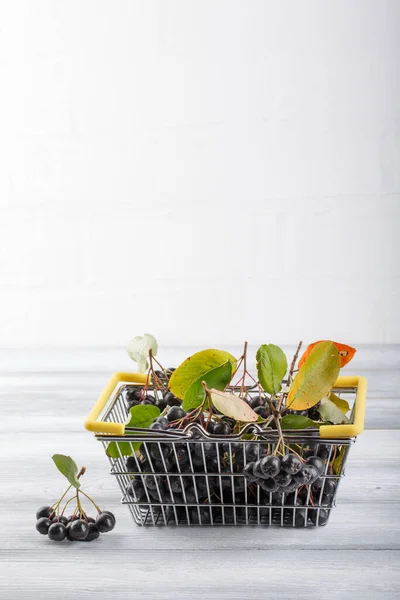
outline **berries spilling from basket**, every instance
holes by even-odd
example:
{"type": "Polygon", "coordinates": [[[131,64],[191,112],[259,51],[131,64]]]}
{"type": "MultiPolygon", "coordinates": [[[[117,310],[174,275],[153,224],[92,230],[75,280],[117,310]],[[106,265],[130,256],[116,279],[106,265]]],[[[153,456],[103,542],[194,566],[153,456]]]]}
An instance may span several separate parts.
{"type": "Polygon", "coordinates": [[[105,533],[114,529],[116,522],[114,514],[109,511],[102,511],[94,501],[84,492],[80,488],[79,478],[87,471],[84,466],[79,472],[76,464],[71,457],[57,454],[52,457],[59,471],[67,478],[70,484],[59,500],[51,506],[41,506],[36,513],[36,530],[43,535],[47,535],[50,540],[59,542],[66,539],[70,541],[83,541],[90,542],[99,538],[101,533],[105,533]],[[87,515],[81,503],[83,497],[90,501],[97,510],[97,516],[94,518],[87,515]],[[71,509],[71,502],[75,502],[75,510],[68,516],[64,514],[67,508],[71,509]],[[69,499],[66,495],[74,490],[73,494],[69,499]]]}

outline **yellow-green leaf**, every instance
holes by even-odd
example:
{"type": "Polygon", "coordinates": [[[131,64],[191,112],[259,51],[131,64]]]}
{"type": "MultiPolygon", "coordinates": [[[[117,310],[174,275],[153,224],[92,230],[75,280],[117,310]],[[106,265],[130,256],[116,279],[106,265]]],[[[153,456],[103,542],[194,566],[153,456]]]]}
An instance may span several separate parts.
{"type": "Polygon", "coordinates": [[[186,392],[191,385],[211,370],[229,361],[232,365],[232,373],[236,368],[236,359],[228,352],[216,349],[208,349],[196,353],[186,359],[173,373],[169,382],[169,388],[172,393],[179,398],[184,399],[186,392]]]}
{"type": "Polygon", "coordinates": [[[272,344],[263,344],[258,350],[256,356],[256,363],[259,381],[264,390],[269,394],[276,395],[281,389],[282,380],[286,373],[287,369],[287,360],[285,355],[281,348],[272,344]]]}
{"type": "Polygon", "coordinates": [[[210,392],[212,402],[217,409],[219,411],[226,416],[230,417],[238,421],[245,422],[257,422],[259,415],[243,400],[235,395],[219,391],[215,389],[211,389],[210,392]]]}
{"type": "Polygon", "coordinates": [[[340,398],[332,392],[331,391],[329,398],[345,415],[350,409],[350,406],[348,402],[344,399],[340,398]]]}
{"type": "Polygon", "coordinates": [[[182,405],[182,408],[187,412],[200,406],[205,398],[205,391],[202,383],[204,380],[209,388],[214,388],[222,391],[230,381],[232,373],[232,363],[228,361],[221,365],[211,370],[200,377],[197,381],[193,382],[186,392],[184,398],[182,405]]]}
{"type": "Polygon", "coordinates": [[[338,350],[332,342],[325,341],[318,344],[314,347],[305,361],[294,379],[289,392],[286,406],[292,410],[303,410],[308,409],[316,404],[329,393],[335,382],[338,376],[340,368],[340,356],[338,350]]]}

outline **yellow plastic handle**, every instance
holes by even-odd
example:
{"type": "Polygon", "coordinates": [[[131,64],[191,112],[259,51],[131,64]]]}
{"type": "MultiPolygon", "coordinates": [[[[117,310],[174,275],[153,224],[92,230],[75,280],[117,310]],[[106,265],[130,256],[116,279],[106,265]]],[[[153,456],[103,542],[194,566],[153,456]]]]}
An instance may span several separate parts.
{"type": "Polygon", "coordinates": [[[320,437],[325,439],[330,438],[349,438],[359,435],[364,429],[365,409],[366,405],[367,379],[361,376],[346,376],[342,377],[339,377],[334,386],[343,388],[350,387],[356,387],[357,389],[355,403],[353,423],[349,424],[331,425],[324,425],[320,427],[320,437]]]}
{"type": "Polygon", "coordinates": [[[98,421],[99,416],[104,408],[111,395],[118,383],[123,382],[145,384],[147,379],[147,374],[117,372],[113,374],[106,386],[103,390],[88,416],[84,422],[84,425],[87,430],[98,433],[117,435],[124,435],[125,431],[125,423],[118,423],[102,421],[98,421]]]}
{"type": "MultiPolygon", "coordinates": [[[[337,379],[334,387],[345,388],[357,387],[353,423],[341,425],[324,425],[320,427],[320,437],[325,439],[334,438],[350,438],[358,435],[363,431],[364,427],[367,385],[367,378],[360,376],[344,376],[337,379]]],[[[117,385],[122,382],[145,384],[148,376],[145,374],[117,372],[119,373],[114,373],[98,399],[84,423],[85,428],[90,431],[98,433],[123,436],[125,432],[125,424],[102,421],[98,421],[99,416],[117,385]]]]}

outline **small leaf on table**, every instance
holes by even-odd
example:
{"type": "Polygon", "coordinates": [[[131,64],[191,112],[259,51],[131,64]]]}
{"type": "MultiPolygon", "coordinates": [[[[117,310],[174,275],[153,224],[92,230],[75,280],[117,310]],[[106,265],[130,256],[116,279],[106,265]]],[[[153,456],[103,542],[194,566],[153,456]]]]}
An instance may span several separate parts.
{"type": "Polygon", "coordinates": [[[218,390],[223,390],[230,381],[232,374],[232,363],[228,361],[223,364],[213,369],[202,375],[199,379],[192,383],[185,393],[182,408],[187,412],[199,407],[205,399],[205,390],[202,384],[204,380],[209,388],[214,388],[218,390]]]}
{"type": "Polygon", "coordinates": [[[76,488],[80,488],[80,483],[77,477],[78,473],[78,468],[76,464],[73,459],[69,456],[64,455],[60,454],[53,454],[52,458],[58,470],[66,477],[70,484],[76,488]]]}
{"type": "Polygon", "coordinates": [[[259,416],[246,402],[237,396],[232,394],[219,391],[215,389],[211,389],[210,392],[212,402],[216,409],[226,416],[230,417],[241,422],[256,422],[259,416]]]}
{"type": "Polygon", "coordinates": [[[271,344],[263,344],[258,350],[256,356],[256,361],[258,376],[261,385],[266,392],[275,396],[281,389],[281,384],[287,370],[287,360],[285,354],[278,346],[271,344]]]}
{"type": "MultiPolygon", "coordinates": [[[[124,426],[146,429],[151,425],[160,414],[160,411],[158,407],[151,405],[139,405],[131,407],[130,411],[130,421],[124,426]]],[[[129,456],[140,448],[143,442],[111,442],[108,446],[106,452],[107,455],[113,458],[117,458],[121,455],[125,456],[129,456]]],[[[130,435],[135,435],[135,432],[129,432],[130,435]]]]}

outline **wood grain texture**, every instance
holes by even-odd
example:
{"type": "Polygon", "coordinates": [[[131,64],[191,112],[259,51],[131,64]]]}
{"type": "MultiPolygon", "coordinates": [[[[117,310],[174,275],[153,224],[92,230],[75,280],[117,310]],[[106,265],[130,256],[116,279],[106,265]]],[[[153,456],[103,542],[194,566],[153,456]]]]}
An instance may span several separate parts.
{"type": "MultiPolygon", "coordinates": [[[[363,372],[370,380],[366,430],[351,449],[346,472],[338,493],[338,503],[327,526],[316,529],[287,529],[258,527],[194,528],[140,528],[135,525],[126,506],[119,504],[120,491],[114,478],[108,474],[108,464],[100,444],[81,425],[109,373],[105,367],[110,351],[84,352],[83,368],[77,368],[77,356],[71,357],[68,370],[68,351],[61,352],[47,364],[50,351],[34,358],[35,368],[27,368],[27,355],[14,350],[4,363],[13,369],[0,368],[0,401],[2,409],[2,432],[0,438],[0,505],[3,522],[0,544],[0,597],[9,600],[37,597],[56,600],[78,596],[83,599],[161,598],[260,599],[365,599],[398,598],[400,545],[400,441],[398,396],[400,349],[379,347],[363,358],[363,372]],[[96,499],[115,512],[118,522],[116,530],[93,544],[55,544],[35,532],[35,508],[57,498],[65,484],[49,458],[55,452],[70,454],[87,466],[86,486],[96,499]],[[101,368],[93,368],[98,360],[101,368]]],[[[175,353],[166,361],[174,364],[175,353]]],[[[182,350],[183,357],[191,352],[182,350]]]]}

